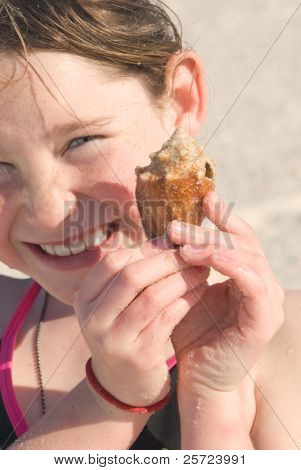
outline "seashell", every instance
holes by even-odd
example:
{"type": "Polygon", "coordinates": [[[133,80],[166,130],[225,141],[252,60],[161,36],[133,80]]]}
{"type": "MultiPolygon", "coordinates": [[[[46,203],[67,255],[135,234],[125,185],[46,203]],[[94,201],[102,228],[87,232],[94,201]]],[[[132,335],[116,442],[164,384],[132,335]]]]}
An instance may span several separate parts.
{"type": "Polygon", "coordinates": [[[182,221],[200,226],[204,218],[202,207],[204,198],[208,191],[215,188],[215,162],[206,157],[201,146],[195,139],[191,137],[185,129],[178,127],[169,140],[164,143],[161,150],[150,155],[151,163],[147,166],[134,168],[137,177],[136,192],[136,200],[145,234],[150,239],[161,235],[166,232],[168,223],[174,220],[182,221]]]}

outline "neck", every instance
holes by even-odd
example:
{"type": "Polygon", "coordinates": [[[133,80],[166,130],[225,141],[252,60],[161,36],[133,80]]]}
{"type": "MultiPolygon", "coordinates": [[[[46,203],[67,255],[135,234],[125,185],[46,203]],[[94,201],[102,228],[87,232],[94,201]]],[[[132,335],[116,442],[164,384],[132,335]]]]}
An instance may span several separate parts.
{"type": "Polygon", "coordinates": [[[72,316],[74,315],[74,310],[72,306],[63,303],[48,293],[48,297],[46,309],[44,316],[44,321],[58,319],[63,317],[72,316]]]}

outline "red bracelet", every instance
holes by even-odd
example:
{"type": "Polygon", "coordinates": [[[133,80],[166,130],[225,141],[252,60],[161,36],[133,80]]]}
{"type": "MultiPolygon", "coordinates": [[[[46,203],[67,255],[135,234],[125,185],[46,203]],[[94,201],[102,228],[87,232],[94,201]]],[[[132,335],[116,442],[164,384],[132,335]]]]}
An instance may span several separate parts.
{"type": "Polygon", "coordinates": [[[151,413],[160,409],[165,406],[168,401],[170,397],[170,393],[164,398],[158,402],[152,405],[145,407],[135,407],[131,405],[126,404],[120,401],[114,397],[100,385],[93,371],[92,366],[92,357],[86,362],[86,375],[88,380],[90,384],[97,393],[102,397],[112,404],[121,409],[124,410],[135,413],[143,414],[147,413],[151,413]]]}

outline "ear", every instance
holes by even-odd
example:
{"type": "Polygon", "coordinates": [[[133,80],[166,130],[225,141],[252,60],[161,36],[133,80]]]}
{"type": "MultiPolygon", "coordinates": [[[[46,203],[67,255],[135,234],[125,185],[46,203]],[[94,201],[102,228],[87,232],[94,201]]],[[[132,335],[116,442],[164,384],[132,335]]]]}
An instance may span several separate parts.
{"type": "Polygon", "coordinates": [[[173,111],[172,115],[173,122],[172,124],[175,128],[180,126],[185,128],[191,136],[196,136],[204,119],[207,99],[207,94],[205,85],[202,65],[199,57],[193,50],[184,50],[179,54],[175,54],[171,56],[166,66],[167,80],[169,91],[169,95],[171,106],[173,111]]]}

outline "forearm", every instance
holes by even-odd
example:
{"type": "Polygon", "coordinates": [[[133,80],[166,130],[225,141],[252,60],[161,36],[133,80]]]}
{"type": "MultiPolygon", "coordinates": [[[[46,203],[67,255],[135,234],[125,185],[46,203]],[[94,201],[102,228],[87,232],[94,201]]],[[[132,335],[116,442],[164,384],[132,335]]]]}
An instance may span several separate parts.
{"type": "Polygon", "coordinates": [[[10,450],[64,449],[115,449],[129,449],[142,430],[150,415],[141,415],[120,410],[96,395],[84,380],[67,395],[29,430],[9,447],[10,450]]]}
{"type": "Polygon", "coordinates": [[[181,449],[226,450],[230,449],[243,450],[247,450],[254,449],[250,436],[244,421],[242,410],[242,405],[237,392],[221,392],[209,394],[204,394],[198,397],[185,394],[185,391],[179,389],[178,394],[181,429],[181,449]]]}

